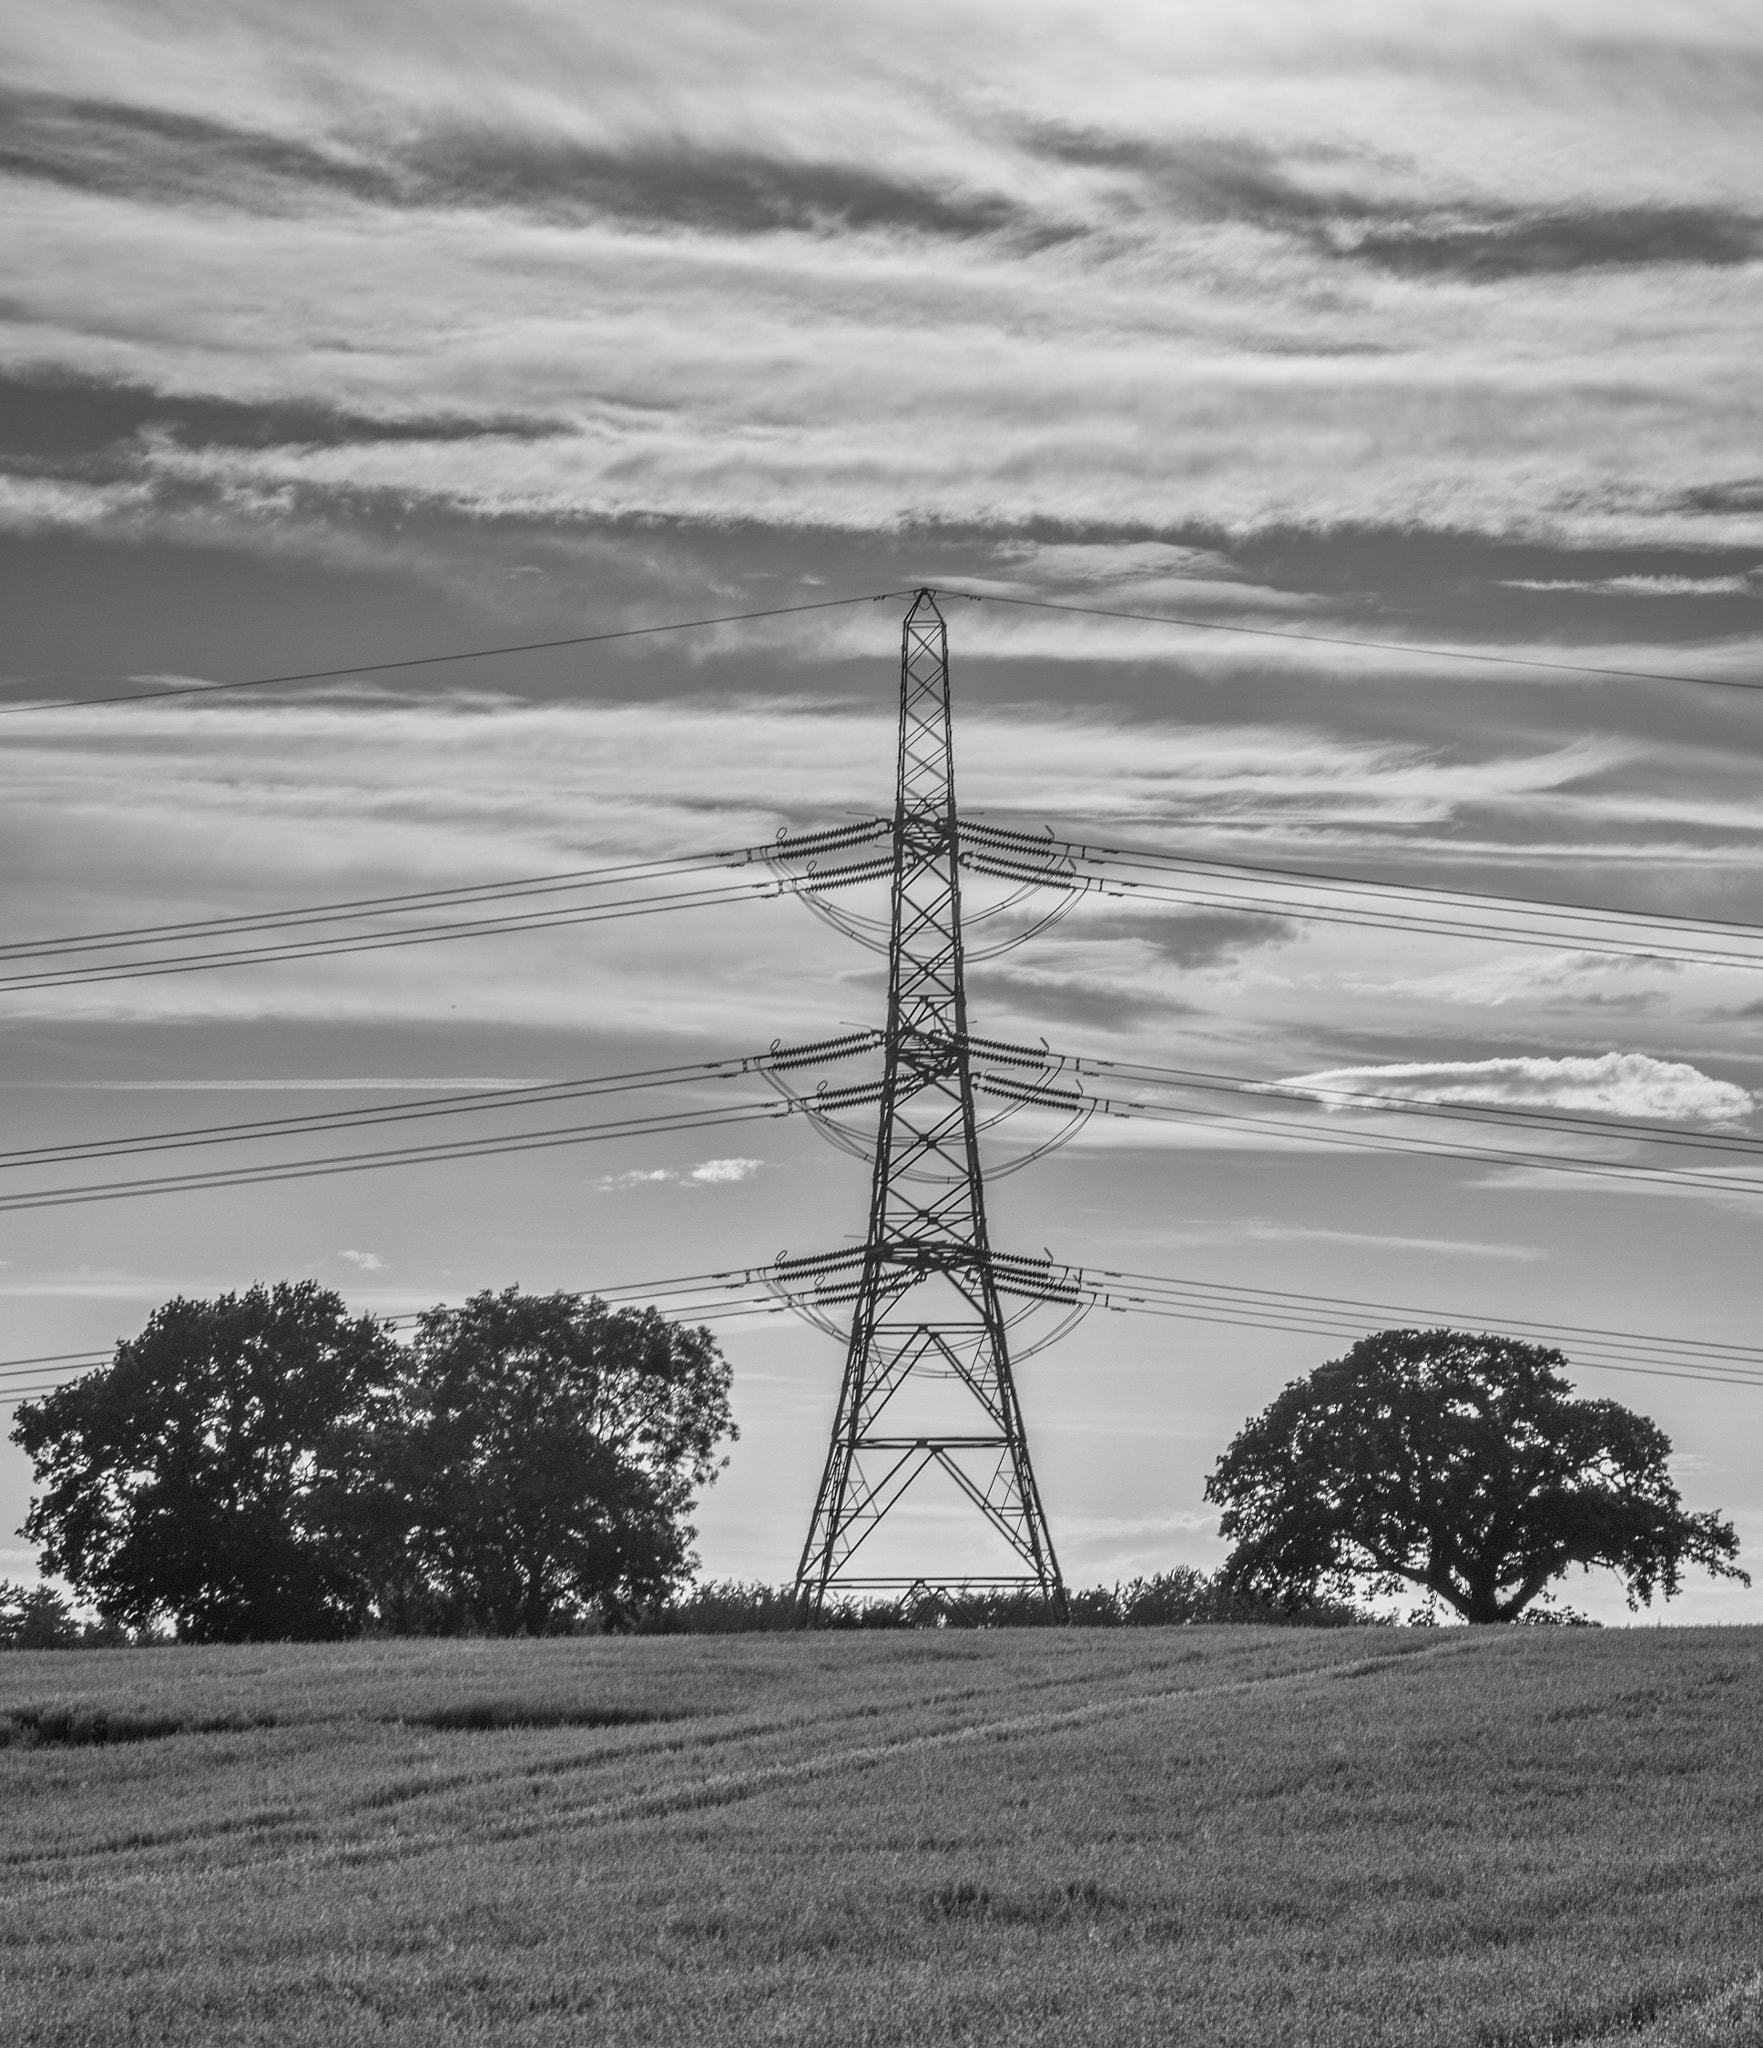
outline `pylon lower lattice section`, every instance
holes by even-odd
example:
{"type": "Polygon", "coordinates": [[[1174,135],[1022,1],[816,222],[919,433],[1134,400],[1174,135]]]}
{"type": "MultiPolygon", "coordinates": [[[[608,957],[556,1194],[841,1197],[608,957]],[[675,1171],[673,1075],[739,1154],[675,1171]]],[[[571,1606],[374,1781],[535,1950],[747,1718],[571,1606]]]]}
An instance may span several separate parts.
{"type": "Polygon", "coordinates": [[[817,1618],[830,1595],[886,1589],[1019,1588],[1064,1611],[1064,1592],[1035,1480],[1013,1374],[1004,1304],[1067,1299],[1038,1262],[999,1258],[989,1248],[963,973],[960,845],[953,776],[946,628],[930,591],[920,591],[904,624],[889,956],[889,999],[868,1234],[863,1252],[779,1262],[779,1287],[810,1294],[819,1311],[848,1300],[852,1318],[839,1409],[796,1584],[804,1619],[817,1618]],[[907,1494],[935,1477],[971,1512],[972,1537],[951,1556],[948,1535],[922,1531],[915,1547],[907,1494]]]}

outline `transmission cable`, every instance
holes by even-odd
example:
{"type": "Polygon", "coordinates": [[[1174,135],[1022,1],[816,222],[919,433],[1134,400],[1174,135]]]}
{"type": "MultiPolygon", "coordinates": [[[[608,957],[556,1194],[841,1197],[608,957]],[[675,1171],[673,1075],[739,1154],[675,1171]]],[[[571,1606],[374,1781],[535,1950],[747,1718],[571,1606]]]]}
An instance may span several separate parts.
{"type": "MultiPolygon", "coordinates": [[[[973,838],[1012,845],[1025,855],[1053,852],[1086,862],[1173,868],[1227,879],[1272,879],[1339,893],[1422,898],[1483,913],[1560,914],[1595,923],[1655,925],[1696,935],[1722,936],[1725,932],[1763,941],[1763,923],[1667,911],[1630,910],[1611,905],[1453,889],[1438,884],[1377,879],[1322,870],[1187,854],[1150,846],[1122,846],[1061,838],[1050,832],[1007,827],[965,817],[962,822],[963,842],[973,838]]],[[[1056,886],[1056,875],[1038,876],[1044,886],[1056,886]]]]}
{"type": "MultiPolygon", "coordinates": [[[[342,1109],[16,1149],[0,1154],[0,1171],[61,1166],[219,1145],[264,1142],[494,1111],[548,1108],[577,1100],[755,1075],[779,1076],[800,1067],[839,1062],[879,1048],[883,1034],[865,1029],[766,1053],[498,1089],[380,1102],[342,1109]]],[[[1548,1110],[1453,1104],[1076,1055],[1057,1055],[975,1039],[973,1048],[983,1056],[1017,1055],[1086,1077],[1281,1102],[1324,1102],[1331,1107],[1507,1127],[1533,1133],[1696,1150],[1715,1156],[1755,1158],[1763,1142],[1736,1132],[1696,1132],[1548,1110]]],[[[1084,1097],[1094,1113],[1269,1134],[1304,1145],[1437,1157],[1540,1173],[1561,1172],[1710,1193],[1763,1194],[1763,1178],[1551,1152],[1457,1143],[1397,1132],[1343,1131],[1282,1117],[1103,1093],[1084,1097]]],[[[295,1161],[0,1196],[0,1212],[156,1192],[303,1177],[308,1166],[295,1161]]],[[[589,1141],[577,1134],[603,1127],[563,1125],[500,1137],[365,1152],[323,1161],[326,1172],[486,1154],[539,1143],[589,1141]]],[[[999,1074],[986,1081],[987,1091],[1027,1106],[1069,1111],[1071,1103],[999,1074]]],[[[788,1093],[778,1103],[819,1125],[825,1105],[819,1096],[788,1093]]]]}
{"type": "Polygon", "coordinates": [[[0,1170],[75,1163],[211,1145],[251,1142],[499,1110],[544,1107],[579,1099],[758,1074],[768,1075],[842,1060],[882,1044],[880,1031],[859,1031],[805,1045],[763,1053],[566,1080],[372,1103],[352,1109],[331,1110],[162,1131],[133,1138],[99,1139],[0,1151],[0,1170]]]}
{"type": "Polygon", "coordinates": [[[130,928],[116,928],[0,942],[0,963],[146,944],[253,934],[299,926],[433,909],[459,907],[572,888],[588,888],[755,863],[774,850],[770,845],[700,851],[639,861],[379,896],[349,899],[130,928]]]}
{"type": "MultiPolygon", "coordinates": [[[[1412,1328],[1454,1328],[1536,1342],[1563,1352],[1573,1368],[1763,1389],[1763,1348],[1610,1329],[1416,1307],[1093,1267],[1069,1266],[1040,1259],[1010,1263],[1042,1273],[1061,1301],[1080,1291],[1106,1310],[1335,1339],[1364,1335],[1377,1323],[1412,1328]]],[[[702,1320],[783,1314],[792,1304],[787,1296],[753,1300],[751,1289],[775,1287],[775,1266],[762,1266],[592,1290],[607,1305],[675,1304],[667,1313],[702,1320]]],[[[0,1362],[0,1380],[40,1371],[62,1360],[104,1362],[110,1353],[55,1354],[0,1362]]],[[[54,1389],[53,1383],[0,1391],[0,1408],[54,1389]]],[[[830,1254],[812,1264],[838,1268],[849,1263],[849,1255],[830,1254]]],[[[380,1319],[399,1326],[416,1321],[414,1313],[380,1319]]]]}
{"type": "Polygon", "coordinates": [[[1495,654],[1468,650],[1286,628],[1271,628],[1177,616],[949,588],[947,594],[973,601],[1075,615],[1180,627],[1184,629],[1453,660],[1489,665],[1551,671],[1615,679],[1755,691],[1763,684],[1737,679],[1579,663],[1544,658],[1495,654]]]}
{"type": "Polygon", "coordinates": [[[156,690],[92,698],[51,700],[0,707],[0,716],[49,711],[156,702],[175,697],[205,696],[227,691],[343,679],[448,664],[491,659],[607,643],[879,602],[902,593],[880,592],[703,618],[679,620],[542,641],[353,664],[314,671],[290,672],[226,682],[182,685],[156,690]]]}
{"type": "Polygon", "coordinates": [[[1326,1130],[1289,1120],[1104,1097],[1096,1102],[1099,1114],[1189,1123],[1279,1135],[1313,1145],[1378,1152],[1398,1152],[1546,1174],[1557,1172],[1720,1194],[1763,1195],[1763,1177],[1703,1173],[1692,1170],[1588,1159],[1576,1154],[1537,1153],[1441,1142],[1397,1133],[1356,1133],[1326,1130]]]}
{"type": "MultiPolygon", "coordinates": [[[[862,861],[792,877],[771,871],[708,888],[613,898],[609,901],[520,910],[445,924],[423,923],[204,953],[153,954],[58,967],[49,965],[0,978],[2,994],[333,956],[479,937],[507,935],[793,895],[808,896],[873,879],[887,864],[862,861]]],[[[434,892],[433,897],[402,899],[420,908],[518,898],[603,886],[601,881],[560,876],[527,879],[504,886],[480,885],[467,892],[434,892]]],[[[343,905],[282,914],[270,913],[183,927],[180,934],[193,938],[267,931],[367,914],[343,905]]],[[[108,939],[95,936],[67,941],[26,941],[0,949],[0,962],[10,958],[42,962],[79,951],[119,951],[137,941],[121,935],[108,939]]],[[[775,849],[753,848],[668,865],[648,864],[648,879],[669,880],[703,869],[759,865],[759,857],[775,849]]],[[[880,828],[847,828],[793,843],[822,850],[858,846],[879,836],[880,828]]]]}
{"type": "Polygon", "coordinates": [[[1728,1131],[1690,1131],[1661,1125],[1547,1108],[1445,1101],[1345,1087],[1333,1088],[1301,1080],[1259,1080],[1249,1077],[1076,1055],[1067,1062],[1073,1072],[1098,1078],[1112,1074],[1124,1079],[1206,1092],[1248,1095],[1276,1101],[1313,1102],[1332,1110],[1366,1109],[1564,1134],[1755,1157],[1763,1154],[1763,1139],[1728,1131]]]}
{"type": "MultiPolygon", "coordinates": [[[[792,1096],[774,1094],[758,1100],[687,1111],[660,1112],[608,1122],[545,1126],[536,1130],[477,1138],[464,1138],[239,1167],[218,1166],[193,1172],[0,1194],[0,1214],[175,1192],[197,1192],[417,1164],[432,1164],[640,1136],[652,1136],[771,1120],[803,1113],[804,1105],[792,1096]]],[[[677,1068],[581,1085],[584,1093],[663,1085],[668,1081],[732,1077],[842,1059],[872,1048],[875,1037],[862,1031],[836,1039],[699,1068],[677,1068]]],[[[309,1120],[287,1119],[271,1135],[304,1135],[345,1127],[319,1114],[309,1120]]],[[[393,1104],[379,1121],[397,1121],[400,1106],[417,1115],[454,1113],[462,1104],[456,1097],[449,1106],[442,1098],[427,1106],[393,1104]]],[[[172,1134],[171,1147],[221,1137],[221,1132],[172,1134]]],[[[67,1157],[47,1164],[73,1163],[67,1157]]]]}
{"type": "MultiPolygon", "coordinates": [[[[1196,880],[1181,882],[1115,876],[1105,881],[1077,880],[1075,887],[1099,894],[1238,914],[1489,942],[1752,971],[1763,967],[1763,955],[1720,949],[1566,928],[1552,931],[1514,921],[1511,911],[1543,917],[1557,913],[1591,923],[1667,924],[1667,918],[1618,912],[1592,913],[1520,899],[1481,899],[1506,905],[1508,915],[1459,920],[1429,912],[1346,903],[1323,906],[1287,897],[1229,893],[1206,872],[1221,873],[1226,864],[1189,861],[1177,856],[1122,855],[1122,864],[1154,865],[1194,872],[1196,880]]],[[[1024,881],[1029,873],[1024,856],[1000,855],[987,847],[987,828],[978,827],[970,835],[980,843],[962,847],[963,864],[1005,880],[1024,881]]],[[[1457,892],[1433,891],[1418,885],[1341,883],[1340,894],[1420,896],[1442,900],[1448,912],[1457,892]]],[[[1042,838],[1035,845],[1099,865],[1115,851],[1042,838]]],[[[1763,928],[1734,923],[1727,928],[1763,944],[1763,928]]],[[[1044,887],[1072,889],[1073,879],[1053,873],[1041,878],[1044,887]]],[[[1241,870],[1253,885],[1282,871],[1249,869],[1245,863],[1241,870]]],[[[1669,919],[1677,928],[1693,928],[1691,919],[1669,919]]],[[[1316,887],[1337,887],[1329,878],[1316,877],[1316,887]]],[[[1473,899],[1460,897],[1468,911],[1473,899]]]]}
{"type": "Polygon", "coordinates": [[[1082,1284],[1096,1292],[1105,1307],[1233,1321],[1271,1329],[1295,1328],[1323,1336],[1365,1332],[1369,1324],[1390,1327],[1444,1327],[1508,1335],[1564,1351],[1573,1363],[1664,1377],[1714,1379],[1720,1383],[1763,1387],[1763,1348],[1496,1316],[1472,1315],[1377,1302],[1092,1268],[1070,1268],[1082,1284]]]}

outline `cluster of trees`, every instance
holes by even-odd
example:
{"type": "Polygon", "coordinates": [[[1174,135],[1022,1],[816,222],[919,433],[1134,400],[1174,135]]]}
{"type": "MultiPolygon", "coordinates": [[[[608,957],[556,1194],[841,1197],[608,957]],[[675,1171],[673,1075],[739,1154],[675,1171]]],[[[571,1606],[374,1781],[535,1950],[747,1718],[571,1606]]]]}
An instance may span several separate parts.
{"type": "MultiPolygon", "coordinates": [[[[1283,1606],[1232,1588],[1221,1574],[1181,1565],[1153,1576],[1069,1591],[1067,1609],[1072,1625],[1104,1628],[1212,1623],[1315,1626],[1369,1625],[1380,1619],[1366,1607],[1325,1597],[1283,1606]]],[[[832,1600],[823,1608],[818,1625],[839,1630],[895,1630],[937,1625],[992,1628],[1048,1626],[1054,1618],[1039,1594],[971,1589],[954,1598],[928,1586],[918,1597],[832,1600]]],[[[714,1634],[783,1630],[798,1623],[794,1585],[771,1586],[762,1582],[710,1581],[642,1616],[638,1628],[649,1633],[714,1634]]]]}
{"type": "Polygon", "coordinates": [[[399,1632],[541,1633],[594,1618],[612,1624],[666,1599],[695,1569],[688,1513],[732,1436],[728,1366],[708,1333],[571,1294],[487,1293],[422,1316],[409,1346],[373,1317],[351,1317],[338,1296],[308,1282],[165,1305],[105,1368],[20,1407],[12,1436],[33,1459],[38,1487],[23,1532],[40,1546],[44,1570],[68,1580],[110,1626],[144,1633],[169,1624],[187,1642],[340,1637],[371,1627],[399,1632]]]}
{"type": "Polygon", "coordinates": [[[43,1650],[83,1647],[122,1647],[137,1639],[120,1624],[82,1617],[65,1595],[45,1583],[26,1584],[0,1580],[0,1649],[43,1650]]]}
{"type": "MultiPolygon", "coordinates": [[[[1321,1627],[1375,1624],[1381,1618],[1359,1605],[1325,1599],[1288,1608],[1232,1590],[1219,1574],[1181,1565],[1152,1577],[1071,1591],[1068,1618],[1074,1625],[1107,1628],[1221,1623],[1321,1627]]],[[[621,1607],[611,1625],[639,1634],[702,1635],[792,1631],[800,1622],[795,1585],[722,1580],[703,1582],[638,1605],[621,1607]]],[[[1011,1628],[1046,1626],[1054,1619],[1039,1596],[973,1591],[954,1602],[929,1593],[919,1599],[847,1598],[827,1603],[818,1625],[840,1631],[904,1630],[928,1626],[1011,1628]]],[[[156,1627],[133,1632],[114,1619],[84,1619],[67,1597],[45,1584],[15,1586],[0,1580],[0,1649],[53,1649],[132,1646],[170,1639],[156,1627]]],[[[608,1626],[604,1611],[573,1604],[553,1617],[553,1628],[588,1632],[608,1626]]]]}
{"type": "MultiPolygon", "coordinates": [[[[409,1346],[310,1282],[164,1306],[108,1366],[19,1409],[13,1436],[33,1458],[40,1487],[23,1531],[101,1617],[83,1628],[53,1591],[0,1588],[0,1645],[139,1638],[169,1625],[182,1640],[313,1639],[361,1632],[542,1634],[610,1626],[710,1634],[793,1625],[791,1589],[720,1582],[684,1592],[696,1563],[687,1515],[732,1438],[728,1366],[708,1333],[571,1294],[487,1293],[422,1316],[409,1346]]],[[[1216,1575],[1185,1568],[1071,1596],[1070,1619],[1089,1626],[1272,1621],[1331,1626],[1374,1619],[1365,1599],[1418,1591],[1423,1620],[1448,1607],[1473,1624],[1572,1617],[1551,1609],[1549,1587],[1573,1566],[1615,1571],[1631,1605],[1676,1593],[1686,1564],[1746,1582],[1732,1524],[1686,1511],[1668,1470],[1670,1442],[1653,1423],[1611,1401],[1575,1398],[1558,1351],[1460,1331],[1380,1332],[1290,1386],[1226,1448],[1205,1488],[1234,1547],[1216,1575]]],[[[820,1618],[831,1626],[1030,1625],[1049,1618],[1039,1600],[979,1595],[835,1607],[820,1618]]]]}

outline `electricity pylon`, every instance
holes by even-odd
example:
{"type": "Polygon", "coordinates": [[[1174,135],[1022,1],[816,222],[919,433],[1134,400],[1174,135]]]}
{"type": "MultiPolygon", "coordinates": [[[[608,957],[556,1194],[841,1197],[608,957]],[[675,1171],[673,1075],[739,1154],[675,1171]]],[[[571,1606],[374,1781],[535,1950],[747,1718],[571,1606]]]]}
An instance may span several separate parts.
{"type": "MultiPolygon", "coordinates": [[[[977,1585],[1037,1595],[1064,1619],[1065,1594],[1032,1467],[1011,1362],[1000,1292],[1036,1292],[1016,1269],[1035,1262],[995,1258],[988,1237],[964,986],[959,829],[954,783],[946,626],[930,590],[919,590],[904,622],[889,949],[889,995],[868,1233],[853,1298],[846,1364],[836,1420],[796,1584],[800,1617],[816,1620],[830,1593],[888,1589],[946,1594],[977,1585]],[[869,1578],[859,1554],[917,1479],[937,1471],[948,1478],[1001,1542],[1011,1567],[869,1578]]],[[[848,1255],[790,1265],[844,1264],[848,1255]]]]}

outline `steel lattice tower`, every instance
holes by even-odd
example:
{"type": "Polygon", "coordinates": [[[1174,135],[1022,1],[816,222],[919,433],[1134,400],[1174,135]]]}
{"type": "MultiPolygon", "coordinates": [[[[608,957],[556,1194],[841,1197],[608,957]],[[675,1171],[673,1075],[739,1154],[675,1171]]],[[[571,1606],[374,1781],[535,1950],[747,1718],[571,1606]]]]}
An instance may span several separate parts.
{"type": "Polygon", "coordinates": [[[929,589],[917,591],[903,630],[885,1057],[867,1239],[855,1295],[845,1371],[831,1442],[796,1582],[802,1619],[817,1618],[829,1592],[914,1588],[941,1593],[966,1583],[1032,1592],[1064,1618],[1065,1594],[1032,1469],[987,1228],[964,989],[959,824],[955,797],[946,626],[929,589]],[[857,1555],[917,1479],[938,1469],[949,1478],[1007,1546],[1017,1569],[886,1578],[862,1577],[857,1555]],[[913,1402],[927,1380],[943,1382],[933,1403],[913,1402]],[[930,1422],[909,1420],[914,1405],[943,1408],[930,1422]]]}

